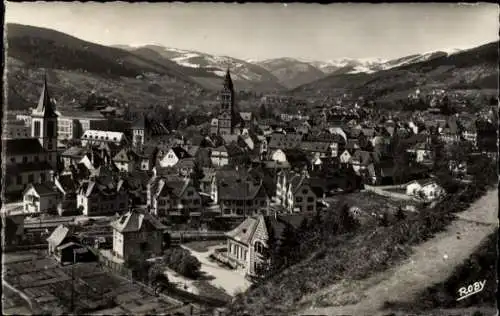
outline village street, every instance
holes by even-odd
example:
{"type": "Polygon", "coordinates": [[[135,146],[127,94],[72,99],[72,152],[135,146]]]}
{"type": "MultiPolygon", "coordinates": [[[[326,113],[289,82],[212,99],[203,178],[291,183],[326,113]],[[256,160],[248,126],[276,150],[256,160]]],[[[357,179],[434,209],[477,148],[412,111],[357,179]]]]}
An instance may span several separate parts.
{"type": "MultiPolygon", "coordinates": [[[[498,221],[496,216],[498,208],[498,189],[490,191],[484,196],[471,205],[469,209],[459,214],[457,219],[452,222],[446,230],[438,234],[433,238],[415,247],[414,252],[405,262],[398,266],[355,284],[351,281],[335,284],[321,294],[332,293],[339,306],[311,308],[299,312],[298,314],[319,315],[338,315],[342,314],[359,315],[374,315],[376,311],[380,311],[386,301],[408,302],[426,288],[445,280],[452,274],[456,267],[463,263],[477,248],[483,241],[497,229],[498,221]],[[346,297],[346,301],[355,295],[357,303],[350,305],[348,303],[342,304],[342,294],[346,297]]],[[[313,295],[308,300],[313,301],[313,295]]]]}

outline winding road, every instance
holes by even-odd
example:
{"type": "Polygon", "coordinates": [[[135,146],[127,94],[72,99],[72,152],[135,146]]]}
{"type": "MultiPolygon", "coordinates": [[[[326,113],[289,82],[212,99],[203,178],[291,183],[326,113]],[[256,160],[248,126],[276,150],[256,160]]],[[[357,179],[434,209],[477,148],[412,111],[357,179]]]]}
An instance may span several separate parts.
{"type": "MultiPolygon", "coordinates": [[[[457,214],[458,218],[451,223],[446,230],[435,235],[435,237],[415,247],[412,255],[400,265],[355,284],[351,282],[339,282],[320,294],[329,296],[333,306],[335,301],[342,306],[320,307],[314,307],[303,310],[297,314],[302,315],[374,315],[381,314],[384,302],[389,301],[408,302],[415,298],[417,294],[434,284],[444,281],[451,276],[456,267],[463,263],[480,245],[486,238],[498,229],[498,189],[490,191],[474,203],[465,211],[457,214]],[[349,304],[348,299],[356,298],[357,303],[349,304]],[[343,304],[343,300],[347,305],[343,304]]],[[[307,301],[314,301],[314,295],[309,297],[307,301]]],[[[382,314],[387,314],[386,310],[382,314]]]]}

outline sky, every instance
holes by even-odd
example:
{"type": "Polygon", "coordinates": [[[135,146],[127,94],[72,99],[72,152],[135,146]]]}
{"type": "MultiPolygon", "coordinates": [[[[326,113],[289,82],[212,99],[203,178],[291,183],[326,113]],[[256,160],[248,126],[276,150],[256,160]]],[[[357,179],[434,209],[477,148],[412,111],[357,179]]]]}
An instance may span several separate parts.
{"type": "Polygon", "coordinates": [[[333,4],[329,5],[294,3],[287,4],[171,3],[136,3],[114,2],[107,3],[53,2],[6,2],[5,22],[51,28],[88,41],[106,45],[122,44],[129,45],[153,44],[245,59],[259,60],[273,58],[288,57],[322,61],[343,58],[380,58],[387,59],[439,50],[470,48],[498,40],[499,24],[499,7],[493,3],[473,4],[453,4],[449,3],[433,4],[333,4]]]}

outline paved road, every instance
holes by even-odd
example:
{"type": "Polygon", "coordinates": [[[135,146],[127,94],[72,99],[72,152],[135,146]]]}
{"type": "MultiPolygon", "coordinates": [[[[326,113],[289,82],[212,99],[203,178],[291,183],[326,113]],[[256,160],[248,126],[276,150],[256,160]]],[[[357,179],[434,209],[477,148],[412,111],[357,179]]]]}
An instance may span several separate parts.
{"type": "Polygon", "coordinates": [[[356,284],[352,282],[346,282],[332,285],[328,292],[323,290],[323,294],[328,293],[332,299],[339,300],[339,293],[356,293],[360,303],[349,305],[321,308],[312,308],[304,310],[298,314],[319,315],[376,315],[382,308],[385,301],[392,301],[407,302],[413,300],[415,296],[426,288],[443,281],[450,277],[456,267],[463,263],[480,245],[485,239],[497,230],[498,224],[496,217],[498,206],[498,189],[491,191],[471,205],[469,209],[459,214],[459,218],[452,222],[446,230],[438,234],[433,238],[415,247],[414,252],[407,261],[400,265],[356,284]],[[358,286],[354,291],[353,286],[358,286]]]}

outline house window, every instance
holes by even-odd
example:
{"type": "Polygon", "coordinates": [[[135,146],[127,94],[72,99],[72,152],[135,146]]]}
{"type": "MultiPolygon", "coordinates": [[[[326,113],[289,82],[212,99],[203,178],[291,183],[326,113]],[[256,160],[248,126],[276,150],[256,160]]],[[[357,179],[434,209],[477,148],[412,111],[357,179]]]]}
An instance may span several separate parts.
{"type": "Polygon", "coordinates": [[[307,189],[303,189],[302,192],[303,194],[307,194],[308,192],[308,190],[307,189]]]}
{"type": "Polygon", "coordinates": [[[11,157],[13,158],[10,158],[10,161],[13,163],[17,162],[16,161],[15,157],[11,157]]]}
{"type": "Polygon", "coordinates": [[[28,161],[28,157],[27,156],[23,156],[22,161],[24,162],[22,163],[27,163],[28,161]]]}
{"type": "Polygon", "coordinates": [[[34,181],[34,175],[33,174],[29,174],[28,177],[28,183],[33,183],[34,181]]]}
{"type": "Polygon", "coordinates": [[[195,199],[194,201],[194,205],[199,205],[200,204],[200,200],[199,199],[195,199]]]}
{"type": "Polygon", "coordinates": [[[261,206],[265,206],[266,202],[267,201],[262,200],[260,203],[261,206]]]}
{"type": "Polygon", "coordinates": [[[314,198],[312,197],[308,197],[307,200],[309,202],[314,202],[314,198]]]}
{"type": "Polygon", "coordinates": [[[254,244],[254,251],[259,254],[264,254],[265,250],[265,248],[262,242],[258,241],[254,244]]]}
{"type": "Polygon", "coordinates": [[[41,183],[44,183],[46,180],[45,174],[43,173],[40,174],[40,179],[41,183]]]}
{"type": "Polygon", "coordinates": [[[296,197],[296,202],[300,203],[301,202],[303,201],[303,198],[301,197],[296,197]]]}
{"type": "Polygon", "coordinates": [[[243,215],[243,210],[240,208],[239,207],[236,211],[237,215],[243,215]]]}

